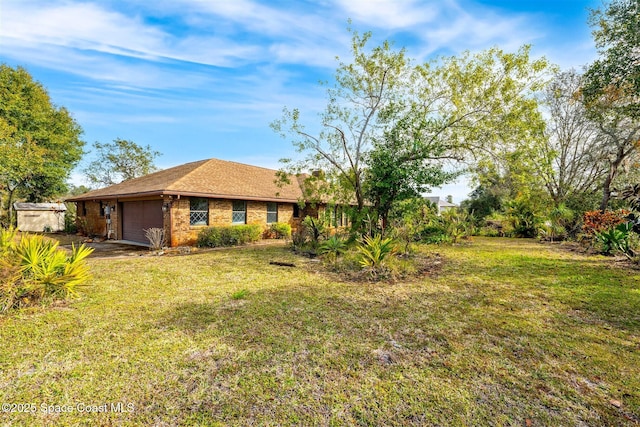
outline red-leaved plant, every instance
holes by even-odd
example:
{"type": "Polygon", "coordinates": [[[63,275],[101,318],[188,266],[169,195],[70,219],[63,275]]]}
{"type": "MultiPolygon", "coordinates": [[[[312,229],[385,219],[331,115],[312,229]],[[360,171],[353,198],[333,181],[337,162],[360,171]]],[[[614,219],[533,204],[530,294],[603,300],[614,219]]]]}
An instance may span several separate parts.
{"type": "Polygon", "coordinates": [[[587,234],[592,236],[596,233],[600,233],[614,228],[618,225],[626,221],[625,217],[630,213],[629,211],[622,209],[615,211],[606,211],[603,213],[598,210],[585,212],[583,220],[584,219],[583,231],[587,234]]]}

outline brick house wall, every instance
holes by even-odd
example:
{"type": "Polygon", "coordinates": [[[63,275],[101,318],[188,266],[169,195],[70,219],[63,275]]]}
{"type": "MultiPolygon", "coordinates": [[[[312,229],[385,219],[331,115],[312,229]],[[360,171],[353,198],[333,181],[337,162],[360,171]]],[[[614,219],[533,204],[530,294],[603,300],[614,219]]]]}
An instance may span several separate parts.
{"type": "MultiPolygon", "coordinates": [[[[196,244],[198,233],[204,228],[210,226],[232,226],[232,209],[233,201],[224,199],[208,199],[208,225],[202,225],[194,226],[190,225],[190,197],[184,197],[171,199],[166,195],[163,202],[168,208],[163,216],[166,243],[172,247],[196,244]]],[[[112,206],[111,217],[111,239],[123,239],[120,219],[120,204],[114,201],[109,201],[91,201],[77,202],[77,215],[76,222],[80,231],[89,236],[107,237],[107,230],[106,217],[101,214],[101,207],[112,206]]],[[[269,225],[267,221],[267,202],[257,201],[246,201],[246,224],[260,224],[265,230],[269,225]]],[[[300,209],[300,218],[294,218],[294,203],[278,203],[278,222],[290,224],[294,230],[299,226],[304,211],[300,209]]]]}
{"type": "Polygon", "coordinates": [[[107,219],[104,213],[104,206],[111,206],[111,212],[110,216],[111,220],[110,228],[111,232],[111,238],[117,239],[121,238],[121,232],[119,229],[119,210],[116,203],[112,201],[86,201],[82,202],[77,202],[77,207],[76,224],[79,231],[88,236],[107,237],[108,230],[107,225],[107,219]]]}
{"type": "MultiPolygon", "coordinates": [[[[190,199],[186,197],[174,200],[171,206],[171,246],[194,245],[196,244],[198,233],[204,228],[211,226],[232,226],[232,211],[233,201],[225,199],[209,199],[208,208],[209,208],[208,221],[208,225],[202,225],[194,226],[190,225],[190,199]]],[[[265,230],[269,225],[267,222],[267,202],[259,201],[246,201],[246,223],[261,225],[265,230]]],[[[294,228],[300,223],[293,218],[294,207],[292,203],[278,203],[278,222],[287,223],[294,228]]]]}

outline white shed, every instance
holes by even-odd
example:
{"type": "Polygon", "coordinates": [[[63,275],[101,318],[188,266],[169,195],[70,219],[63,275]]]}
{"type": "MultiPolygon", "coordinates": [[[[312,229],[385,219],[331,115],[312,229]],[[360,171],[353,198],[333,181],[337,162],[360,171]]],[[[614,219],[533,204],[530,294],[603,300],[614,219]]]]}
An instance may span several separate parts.
{"type": "Polygon", "coordinates": [[[17,214],[17,227],[20,231],[31,232],[55,232],[64,230],[65,224],[65,213],[67,209],[64,203],[19,203],[15,202],[13,206],[17,214]]]}

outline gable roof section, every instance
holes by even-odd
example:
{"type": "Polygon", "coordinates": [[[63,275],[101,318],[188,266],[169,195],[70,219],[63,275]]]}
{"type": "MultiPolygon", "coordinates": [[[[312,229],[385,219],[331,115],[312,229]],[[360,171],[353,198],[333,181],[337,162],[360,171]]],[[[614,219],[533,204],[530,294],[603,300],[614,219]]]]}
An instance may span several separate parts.
{"type": "Polygon", "coordinates": [[[299,180],[294,176],[290,177],[291,184],[286,184],[280,188],[275,182],[277,178],[275,170],[233,162],[216,159],[210,159],[189,163],[160,171],[104,188],[91,191],[82,195],[67,199],[67,201],[75,201],[109,199],[120,199],[167,195],[218,198],[291,202],[297,202],[303,195],[299,180]]]}

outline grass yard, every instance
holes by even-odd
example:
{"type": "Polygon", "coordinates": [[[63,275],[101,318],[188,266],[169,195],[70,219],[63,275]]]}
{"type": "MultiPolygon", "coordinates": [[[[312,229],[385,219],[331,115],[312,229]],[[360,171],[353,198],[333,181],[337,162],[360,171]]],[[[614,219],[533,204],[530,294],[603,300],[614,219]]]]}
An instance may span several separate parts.
{"type": "Polygon", "coordinates": [[[0,317],[0,401],[4,410],[32,410],[36,413],[0,413],[0,425],[362,425],[619,426],[640,424],[640,271],[617,265],[610,259],[576,254],[529,240],[477,239],[471,245],[424,248],[441,254],[445,262],[437,275],[405,283],[342,283],[318,271],[317,265],[277,246],[221,250],[181,256],[89,260],[95,276],[79,301],[57,307],[27,310],[0,317]],[[296,269],[269,265],[271,260],[297,263],[296,269]]]}

